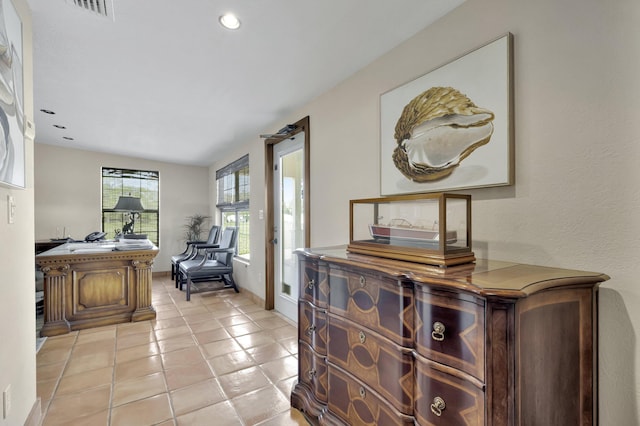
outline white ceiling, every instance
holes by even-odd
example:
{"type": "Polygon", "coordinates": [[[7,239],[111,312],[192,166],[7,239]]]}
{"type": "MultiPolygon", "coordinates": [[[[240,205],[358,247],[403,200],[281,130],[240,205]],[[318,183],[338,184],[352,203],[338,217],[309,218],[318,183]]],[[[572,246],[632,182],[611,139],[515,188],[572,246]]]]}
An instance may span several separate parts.
{"type": "Polygon", "coordinates": [[[209,166],[234,143],[243,143],[264,133],[276,132],[286,116],[329,89],[459,5],[461,0],[113,0],[114,20],[95,15],[63,0],[27,0],[32,9],[34,49],[34,89],[36,142],[190,165],[209,166]],[[218,16],[227,11],[236,12],[243,26],[235,31],[224,30],[218,23],[218,16]],[[56,115],[46,115],[41,109],[53,110],[56,115]]]}

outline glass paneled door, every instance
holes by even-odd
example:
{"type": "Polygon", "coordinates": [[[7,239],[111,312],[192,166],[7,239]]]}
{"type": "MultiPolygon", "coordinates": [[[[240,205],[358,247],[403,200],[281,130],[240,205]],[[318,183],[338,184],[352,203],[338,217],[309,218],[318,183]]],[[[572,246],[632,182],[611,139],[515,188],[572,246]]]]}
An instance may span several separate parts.
{"type": "Polygon", "coordinates": [[[304,169],[304,132],[297,134],[292,138],[275,145],[273,150],[274,180],[274,267],[275,298],[274,303],[276,310],[297,323],[297,301],[298,297],[297,276],[297,259],[293,251],[304,246],[304,195],[303,189],[304,169]]]}

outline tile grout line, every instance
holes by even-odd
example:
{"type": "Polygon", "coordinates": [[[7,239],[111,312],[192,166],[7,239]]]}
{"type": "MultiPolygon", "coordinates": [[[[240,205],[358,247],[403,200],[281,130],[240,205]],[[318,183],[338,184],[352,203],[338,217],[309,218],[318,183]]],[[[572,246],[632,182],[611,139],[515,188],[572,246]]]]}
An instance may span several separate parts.
{"type": "MultiPolygon", "coordinates": [[[[236,400],[249,394],[271,389],[279,395],[288,398],[284,384],[291,377],[277,378],[285,375],[273,369],[272,376],[264,366],[274,361],[291,357],[298,358],[297,354],[292,352],[289,331],[284,330],[287,326],[297,327],[291,321],[277,313],[271,311],[269,315],[263,315],[259,306],[249,299],[234,299],[224,296],[212,303],[207,303],[195,293],[192,302],[197,302],[187,307],[175,296],[183,294],[171,291],[163,279],[153,285],[159,289],[156,306],[171,305],[166,311],[175,309],[178,316],[165,319],[180,318],[218,388],[222,399],[216,403],[194,408],[180,416],[189,415],[210,406],[227,402],[235,414],[236,420],[244,426],[248,424],[243,418],[236,400]],[[215,314],[218,307],[223,308],[222,316],[212,316],[218,326],[212,330],[222,329],[227,337],[239,347],[245,359],[250,360],[252,366],[231,370],[220,376],[211,361],[234,352],[215,355],[210,358],[204,347],[207,343],[214,343],[219,340],[201,344],[195,333],[198,325],[208,321],[190,317],[188,309],[202,307],[207,314],[215,314]],[[235,373],[254,366],[266,380],[265,385],[255,389],[251,389],[230,398],[220,380],[223,375],[235,373]],[[256,357],[256,353],[252,354],[249,350],[273,344],[278,348],[276,358],[265,358],[261,364],[256,357]],[[257,343],[253,346],[245,347],[248,343],[254,344],[251,340],[241,339],[255,333],[261,333],[258,339],[269,338],[272,343],[257,343]],[[242,330],[233,327],[247,325],[247,330],[254,326],[256,331],[249,331],[239,334],[242,330]],[[236,316],[245,322],[235,324],[232,318],[236,316]],[[277,321],[269,323],[275,318],[285,321],[281,326],[277,321]],[[272,332],[281,328],[284,329],[278,334],[272,332]]],[[[174,327],[170,326],[156,329],[156,323],[164,319],[149,320],[149,332],[153,333],[151,343],[155,346],[162,370],[164,387],[169,404],[168,408],[171,417],[160,423],[171,422],[174,426],[179,423],[172,393],[193,386],[194,383],[171,390],[167,375],[168,369],[163,355],[183,349],[174,349],[163,353],[157,331],[174,327]]],[[[124,355],[119,354],[119,339],[128,337],[123,326],[130,323],[115,324],[113,347],[114,354],[111,366],[111,379],[107,418],[107,424],[112,424],[117,380],[116,373],[119,359],[124,355]]],[[[59,390],[62,379],[69,368],[71,358],[77,349],[77,345],[80,339],[80,331],[76,331],[64,362],[64,366],[58,376],[42,418],[43,423],[59,390]]],[[[284,415],[286,412],[270,413],[270,417],[260,420],[260,424],[284,415]]],[[[145,397],[132,401],[125,402],[122,406],[149,398],[145,397]]],[[[199,315],[196,308],[192,315],[199,315]]],[[[176,336],[171,336],[162,340],[168,340],[176,336]]],[[[81,415],[75,419],[86,417],[81,415]]],[[[131,335],[139,334],[133,331],[131,335]]],[[[202,333],[209,331],[205,329],[202,333]]]]}
{"type": "Polygon", "coordinates": [[[74,348],[78,338],[78,334],[77,330],[74,335],[73,342],[70,347],[68,353],[64,362],[64,365],[59,374],[57,380],[56,378],[56,383],[51,393],[51,397],[49,399],[47,403],[46,409],[42,416],[43,422],[57,393],[64,374],[67,368],[74,348]]]}

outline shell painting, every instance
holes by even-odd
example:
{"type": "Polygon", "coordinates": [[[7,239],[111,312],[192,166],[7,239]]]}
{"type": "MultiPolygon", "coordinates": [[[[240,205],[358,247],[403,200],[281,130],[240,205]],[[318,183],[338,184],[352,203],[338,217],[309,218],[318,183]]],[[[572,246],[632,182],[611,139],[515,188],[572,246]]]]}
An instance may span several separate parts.
{"type": "Polygon", "coordinates": [[[457,166],[476,149],[490,141],[494,128],[493,123],[494,115],[492,111],[477,106],[465,95],[452,87],[432,87],[414,98],[405,106],[401,115],[396,124],[394,136],[397,144],[392,156],[395,165],[404,176],[415,182],[426,182],[438,180],[450,175],[457,166]]]}

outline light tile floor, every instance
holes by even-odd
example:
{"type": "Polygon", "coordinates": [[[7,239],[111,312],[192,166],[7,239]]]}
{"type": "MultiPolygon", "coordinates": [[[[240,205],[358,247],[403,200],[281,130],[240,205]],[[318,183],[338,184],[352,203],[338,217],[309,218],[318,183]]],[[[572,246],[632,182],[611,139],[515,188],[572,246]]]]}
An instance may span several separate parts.
{"type": "Polygon", "coordinates": [[[229,290],[192,294],[190,303],[185,301],[185,293],[175,289],[173,282],[167,277],[153,280],[153,304],[157,313],[157,320],[108,326],[78,331],[63,336],[49,337],[37,354],[37,392],[42,402],[43,426],[104,425],[110,426],[181,425],[260,425],[267,426],[308,425],[302,415],[290,407],[289,394],[297,372],[297,328],[279,315],[255,304],[247,297],[229,290]]]}

